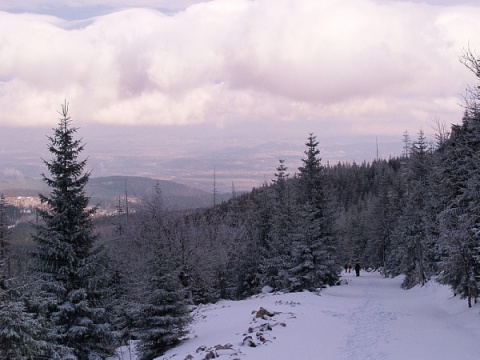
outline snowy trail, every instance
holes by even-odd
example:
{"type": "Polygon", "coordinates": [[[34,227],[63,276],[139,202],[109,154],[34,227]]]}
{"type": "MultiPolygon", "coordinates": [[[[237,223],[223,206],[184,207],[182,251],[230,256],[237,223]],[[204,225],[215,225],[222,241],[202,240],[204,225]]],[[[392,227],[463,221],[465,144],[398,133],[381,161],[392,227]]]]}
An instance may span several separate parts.
{"type": "Polygon", "coordinates": [[[406,291],[400,288],[402,278],[386,279],[375,273],[370,274],[363,272],[361,277],[356,277],[352,274],[344,274],[343,278],[349,281],[349,285],[327,289],[322,296],[343,296],[348,332],[344,337],[337,359],[401,360],[408,359],[475,359],[480,357],[480,335],[479,326],[470,329],[471,317],[477,317],[475,321],[480,322],[479,310],[466,309],[466,302],[453,298],[447,288],[432,283],[406,291]],[[467,354],[478,354],[472,358],[467,354]],[[353,307],[352,301],[358,305],[353,307]]]}
{"type": "MultiPolygon", "coordinates": [[[[195,311],[189,340],[157,359],[190,360],[204,360],[211,353],[221,360],[352,360],[427,360],[480,359],[480,305],[468,310],[466,302],[452,297],[449,289],[434,282],[407,291],[400,288],[402,277],[385,279],[378,273],[362,272],[360,278],[351,273],[342,275],[349,284],[325,289],[318,295],[310,292],[282,294],[262,294],[243,301],[222,301],[216,304],[199,306],[195,311]],[[255,318],[255,313],[261,306],[276,314],[265,319],[255,318]],[[245,337],[251,337],[256,346],[251,348],[243,343],[245,337]]],[[[129,360],[125,353],[120,359],[129,360]]]]}
{"type": "Polygon", "coordinates": [[[346,329],[338,356],[339,359],[371,359],[379,360],[390,359],[386,346],[392,339],[392,332],[393,322],[403,315],[399,312],[390,310],[389,303],[399,297],[403,291],[400,287],[401,280],[394,281],[385,279],[376,274],[372,276],[368,273],[364,272],[361,277],[354,277],[353,273],[344,274],[343,278],[349,282],[347,286],[331,288],[325,291],[323,296],[343,296],[344,301],[345,315],[347,321],[345,325],[346,329]]]}

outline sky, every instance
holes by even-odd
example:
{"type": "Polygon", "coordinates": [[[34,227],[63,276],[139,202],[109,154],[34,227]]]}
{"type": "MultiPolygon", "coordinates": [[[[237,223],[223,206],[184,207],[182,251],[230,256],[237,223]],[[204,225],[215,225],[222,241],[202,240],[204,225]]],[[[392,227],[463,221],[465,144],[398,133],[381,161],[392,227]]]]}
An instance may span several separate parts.
{"type": "Polygon", "coordinates": [[[71,114],[80,121],[88,123],[143,125],[184,125],[213,123],[217,126],[241,126],[243,121],[256,121],[263,127],[301,124],[315,126],[333,136],[340,134],[402,134],[406,128],[414,132],[436,117],[448,122],[457,121],[464,89],[475,80],[459,60],[465,48],[478,49],[480,5],[431,5],[414,2],[375,0],[328,0],[320,2],[313,0],[217,0],[205,2],[192,1],[72,1],[62,7],[53,1],[4,1],[0,2],[0,81],[0,124],[15,126],[50,125],[60,105],[66,98],[71,105],[71,114]],[[69,20],[76,12],[79,19],[69,20]]]}
{"type": "MultiPolygon", "coordinates": [[[[423,1],[379,0],[213,0],[209,1],[187,0],[81,0],[62,2],[51,0],[0,0],[0,127],[18,129],[56,127],[60,105],[67,100],[75,125],[95,133],[97,128],[108,129],[121,128],[125,137],[136,138],[138,143],[147,132],[171,133],[200,140],[224,138],[233,134],[241,134],[235,141],[305,139],[313,131],[322,143],[333,138],[369,138],[370,143],[395,138],[399,144],[405,129],[413,136],[421,129],[429,135],[435,122],[448,124],[461,122],[466,87],[475,84],[475,77],[460,61],[466,50],[480,51],[480,3],[468,0],[429,0],[423,1]]],[[[350,154],[346,160],[361,160],[350,154]]]]}
{"type": "MultiPolygon", "coordinates": [[[[419,286],[406,291],[400,288],[403,277],[385,278],[377,272],[370,273],[363,271],[358,279],[351,273],[343,273],[343,285],[324,289],[319,294],[308,292],[263,294],[241,301],[221,301],[215,304],[199,305],[192,313],[194,318],[187,341],[156,359],[161,360],[180,359],[203,360],[209,352],[213,352],[219,360],[237,359],[244,360],[262,360],[266,359],[289,360],[293,359],[312,360],[326,359],[331,360],[367,359],[376,360],[434,359],[439,360],[464,359],[477,359],[480,351],[480,324],[478,320],[479,304],[469,309],[465,301],[453,296],[450,289],[432,280],[423,287],[419,286]],[[257,318],[257,314],[262,307],[274,315],[257,318]],[[256,346],[252,347],[243,344],[249,335],[256,346]]],[[[119,348],[119,355],[114,360],[136,360],[134,346],[119,348]]]]}

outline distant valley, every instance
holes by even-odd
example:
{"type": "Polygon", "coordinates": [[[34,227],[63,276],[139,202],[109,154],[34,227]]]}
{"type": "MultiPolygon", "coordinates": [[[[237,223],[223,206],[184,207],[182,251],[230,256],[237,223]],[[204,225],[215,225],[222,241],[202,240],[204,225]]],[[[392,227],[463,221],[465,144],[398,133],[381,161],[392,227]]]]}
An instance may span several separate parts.
{"type": "MultiPolygon", "coordinates": [[[[172,210],[180,210],[209,207],[213,205],[213,194],[193,187],[171,181],[154,179],[145,177],[122,176],[91,178],[86,188],[86,194],[90,196],[92,205],[98,204],[100,211],[107,213],[114,213],[119,204],[124,209],[128,206],[133,210],[143,202],[148,201],[154,194],[157,182],[159,183],[165,208],[172,210]]],[[[27,203],[35,203],[39,193],[48,195],[49,190],[42,180],[25,178],[17,179],[5,179],[0,179],[0,192],[8,199],[20,201],[24,198],[34,198],[27,203]]],[[[216,194],[215,200],[219,203],[230,198],[232,194],[216,194]]]]}
{"type": "MultiPolygon", "coordinates": [[[[279,159],[283,159],[291,176],[297,172],[304,154],[306,140],[308,133],[301,131],[300,135],[293,133],[291,138],[276,138],[274,134],[263,134],[260,128],[255,137],[245,135],[241,130],[212,128],[208,129],[191,127],[187,129],[182,127],[110,127],[105,125],[79,127],[78,136],[85,142],[85,148],[80,157],[87,158],[87,170],[92,170],[92,178],[98,178],[114,176],[123,177],[140,177],[168,181],[189,186],[204,191],[212,198],[215,177],[215,187],[218,193],[230,194],[234,192],[248,191],[273,179],[279,159]]],[[[46,171],[42,159],[48,160],[50,156],[47,147],[47,135],[51,135],[51,129],[43,128],[0,128],[2,139],[0,146],[0,184],[3,179],[14,179],[18,184],[31,182],[27,179],[40,179],[42,172],[46,171]]],[[[318,139],[320,146],[322,163],[355,162],[372,161],[377,155],[377,139],[373,137],[362,137],[322,138],[320,133],[318,139]]],[[[398,137],[378,137],[378,155],[382,158],[400,155],[402,151],[401,133],[398,137]]],[[[141,193],[140,186],[136,187],[132,183],[132,192],[141,193]]]]}

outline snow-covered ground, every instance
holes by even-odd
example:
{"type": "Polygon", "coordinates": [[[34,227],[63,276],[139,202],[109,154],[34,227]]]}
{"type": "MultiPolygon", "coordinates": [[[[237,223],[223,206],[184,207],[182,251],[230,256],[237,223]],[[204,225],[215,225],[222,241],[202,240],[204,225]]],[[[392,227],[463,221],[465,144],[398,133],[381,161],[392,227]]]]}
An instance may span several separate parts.
{"type": "MultiPolygon", "coordinates": [[[[346,284],[326,289],[319,294],[310,293],[262,294],[243,301],[222,301],[216,304],[200,306],[194,311],[194,321],[191,327],[190,339],[157,359],[195,360],[216,358],[220,359],[259,360],[273,359],[304,360],[367,360],[480,359],[480,305],[468,309],[466,301],[453,297],[449,288],[432,282],[423,287],[419,286],[407,291],[400,288],[402,278],[384,278],[378,273],[368,273],[364,271],[359,278],[352,273],[342,274],[346,284]],[[267,310],[271,316],[256,317],[261,308],[267,310]]],[[[117,359],[134,360],[135,356],[130,357],[128,349],[124,349],[117,359]]]]}

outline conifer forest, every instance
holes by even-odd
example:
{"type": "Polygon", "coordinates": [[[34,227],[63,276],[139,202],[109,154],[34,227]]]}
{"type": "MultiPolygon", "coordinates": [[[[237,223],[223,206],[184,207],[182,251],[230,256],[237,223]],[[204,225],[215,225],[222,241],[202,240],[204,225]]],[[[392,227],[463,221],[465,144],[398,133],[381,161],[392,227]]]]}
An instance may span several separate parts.
{"type": "Polygon", "coordinates": [[[404,134],[404,152],[395,157],[370,162],[323,164],[316,133],[307,134],[301,167],[293,169],[281,158],[270,182],[209,208],[172,211],[163,206],[161,186],[157,186],[138,211],[130,212],[119,202],[115,216],[94,216],[97,209],[84,190],[92,173],[87,171],[88,149],[77,137],[75,123],[69,116],[67,102],[61,108],[59,121],[47,143],[51,158],[44,160],[45,172],[42,176],[50,191],[42,195],[37,220],[23,236],[29,239],[28,249],[21,257],[7,214],[3,194],[0,201],[0,359],[104,359],[130,340],[137,340],[141,359],[152,359],[180,343],[187,333],[189,306],[226,299],[243,299],[263,291],[319,291],[325,287],[338,284],[344,264],[351,263],[379,271],[386,277],[405,274],[404,291],[434,279],[448,285],[470,308],[478,300],[480,288],[480,59],[467,51],[462,61],[476,76],[477,84],[467,89],[463,118],[450,127],[437,123],[435,140],[428,140],[423,130],[414,135],[404,134]]]}

